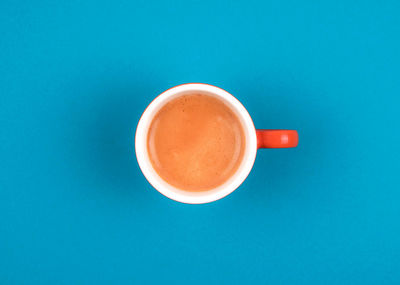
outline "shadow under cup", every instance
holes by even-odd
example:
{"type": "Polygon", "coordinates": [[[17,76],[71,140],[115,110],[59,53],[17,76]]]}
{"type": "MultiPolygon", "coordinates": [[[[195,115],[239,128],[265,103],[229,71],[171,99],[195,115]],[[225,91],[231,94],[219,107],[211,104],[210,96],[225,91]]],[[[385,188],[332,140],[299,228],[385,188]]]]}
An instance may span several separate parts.
{"type": "Polygon", "coordinates": [[[138,123],[135,140],[135,149],[138,162],[141,169],[146,178],[154,188],[164,195],[174,200],[185,203],[196,204],[211,202],[220,199],[234,191],[246,178],[251,170],[256,156],[257,146],[256,130],[250,116],[247,111],[239,101],[232,95],[220,88],[205,84],[191,83],[177,86],[167,90],[154,99],[146,109],[138,123]],[[154,168],[150,160],[147,146],[148,134],[150,126],[154,117],[163,106],[172,100],[184,95],[189,95],[194,93],[207,95],[221,100],[224,104],[230,108],[239,120],[243,128],[245,143],[243,158],[236,171],[222,184],[210,190],[197,192],[191,191],[184,191],[170,184],[160,177],[154,168]]]}

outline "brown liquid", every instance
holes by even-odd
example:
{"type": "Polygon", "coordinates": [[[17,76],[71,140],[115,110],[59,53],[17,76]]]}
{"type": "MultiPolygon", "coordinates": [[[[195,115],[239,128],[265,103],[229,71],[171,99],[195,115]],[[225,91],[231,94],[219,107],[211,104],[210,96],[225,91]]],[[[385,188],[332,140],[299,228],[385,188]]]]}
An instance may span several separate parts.
{"type": "Polygon", "coordinates": [[[148,135],[147,144],[150,160],[157,173],[168,183],[180,189],[188,191],[202,191],[209,190],[226,182],[237,170],[243,158],[245,144],[245,140],[243,128],[238,118],[229,107],[220,100],[207,95],[197,94],[190,94],[181,96],[169,102],[159,110],[151,123],[148,135]]]}

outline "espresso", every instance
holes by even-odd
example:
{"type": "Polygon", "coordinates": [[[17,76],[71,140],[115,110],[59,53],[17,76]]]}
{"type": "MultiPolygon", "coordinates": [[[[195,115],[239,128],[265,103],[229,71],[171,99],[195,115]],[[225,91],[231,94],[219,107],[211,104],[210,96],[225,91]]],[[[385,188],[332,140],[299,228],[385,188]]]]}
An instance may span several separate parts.
{"type": "Polygon", "coordinates": [[[189,191],[204,191],[212,189],[224,183],[235,173],[242,161],[246,142],[243,128],[239,119],[227,105],[217,98],[202,94],[187,94],[174,99],[163,106],[156,114],[151,123],[148,134],[147,145],[150,160],[154,168],[160,177],[168,183],[182,190],[189,191]]]}

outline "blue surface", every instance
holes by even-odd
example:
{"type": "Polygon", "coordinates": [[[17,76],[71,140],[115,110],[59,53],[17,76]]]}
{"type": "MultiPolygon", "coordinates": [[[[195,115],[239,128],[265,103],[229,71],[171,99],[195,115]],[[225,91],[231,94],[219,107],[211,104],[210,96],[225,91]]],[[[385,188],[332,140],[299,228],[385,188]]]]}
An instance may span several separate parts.
{"type": "Polygon", "coordinates": [[[3,1],[0,7],[0,284],[364,284],[400,284],[400,216],[399,149],[400,1],[218,1],[3,1]],[[140,115],[151,100],[162,91],[175,85],[194,81],[217,85],[237,96],[247,108],[258,128],[293,128],[299,130],[300,144],[297,149],[260,151],[252,172],[243,185],[231,195],[215,203],[197,206],[181,204],[168,199],[152,189],[139,170],[134,154],[134,132],[140,115]]]}

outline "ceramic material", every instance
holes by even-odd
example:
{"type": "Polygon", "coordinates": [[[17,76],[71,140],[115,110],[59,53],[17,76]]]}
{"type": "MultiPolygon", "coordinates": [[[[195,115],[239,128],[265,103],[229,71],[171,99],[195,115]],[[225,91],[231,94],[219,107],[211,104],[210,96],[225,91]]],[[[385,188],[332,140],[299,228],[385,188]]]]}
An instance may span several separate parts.
{"type": "Polygon", "coordinates": [[[256,130],[249,114],[242,104],[232,95],[223,89],[211,85],[199,83],[190,83],[177,86],[167,90],[154,99],[144,112],[138,123],[135,139],[135,149],[138,163],[144,175],[151,185],[161,193],[166,196],[174,200],[185,203],[196,204],[211,202],[220,199],[233,192],[246,178],[250,172],[253,166],[258,148],[270,148],[293,147],[297,146],[298,140],[297,132],[292,130],[256,130]],[[149,127],[155,114],[169,101],[185,94],[195,93],[193,92],[205,94],[218,98],[231,108],[238,117],[243,125],[246,142],[246,146],[243,159],[237,171],[224,183],[215,188],[208,191],[196,192],[185,191],[177,188],[169,184],[161,178],[153,168],[148,156],[147,143],[147,135],[149,127]]]}

